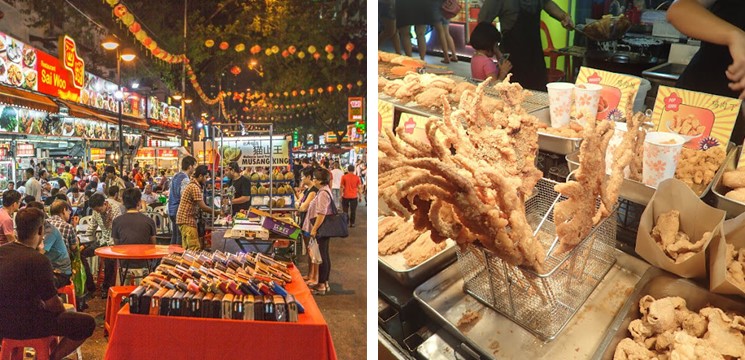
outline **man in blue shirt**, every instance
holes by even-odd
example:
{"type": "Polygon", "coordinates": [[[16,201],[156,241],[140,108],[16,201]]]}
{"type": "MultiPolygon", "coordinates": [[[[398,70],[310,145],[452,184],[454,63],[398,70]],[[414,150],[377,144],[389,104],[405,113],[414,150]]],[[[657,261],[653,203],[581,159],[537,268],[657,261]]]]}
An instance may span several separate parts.
{"type": "MultiPolygon", "coordinates": [[[[59,230],[46,219],[44,221],[44,232],[43,236],[44,254],[51,262],[54,273],[54,284],[57,289],[61,288],[70,284],[70,279],[72,275],[71,261],[66,244],[59,230]]],[[[44,205],[40,202],[35,201],[29,203],[26,207],[35,208],[44,211],[44,205]]]]}
{"type": "Polygon", "coordinates": [[[197,162],[195,158],[191,156],[185,156],[181,162],[181,171],[173,176],[170,186],[170,190],[168,198],[168,212],[171,222],[172,235],[171,244],[177,245],[181,245],[181,238],[178,226],[176,223],[176,217],[183,189],[190,181],[191,176],[196,168],[197,162]]]}

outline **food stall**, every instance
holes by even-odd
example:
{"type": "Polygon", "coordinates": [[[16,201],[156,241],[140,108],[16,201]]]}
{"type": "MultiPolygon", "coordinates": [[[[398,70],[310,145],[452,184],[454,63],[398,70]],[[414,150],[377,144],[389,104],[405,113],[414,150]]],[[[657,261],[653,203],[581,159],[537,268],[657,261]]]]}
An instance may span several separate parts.
{"type": "Polygon", "coordinates": [[[171,176],[177,173],[179,169],[180,160],[185,156],[189,155],[183,147],[172,148],[152,147],[141,147],[134,158],[134,162],[139,162],[141,167],[147,165],[156,171],[152,176],[159,176],[161,170],[166,170],[166,176],[171,176]]]}
{"type": "MultiPolygon", "coordinates": [[[[525,93],[518,84],[500,83],[473,84],[462,78],[413,72],[397,78],[383,63],[379,88],[379,126],[378,329],[381,358],[411,359],[438,358],[492,359],[511,358],[552,359],[593,358],[602,359],[680,355],[684,344],[694,344],[697,353],[726,354],[725,346],[742,347],[739,340],[712,341],[721,327],[740,340],[743,335],[737,324],[745,313],[745,275],[738,271],[745,218],[726,219],[745,211],[742,148],[729,142],[741,100],[661,86],[649,112],[634,111],[634,99],[641,85],[638,78],[582,67],[576,83],[548,87],[549,93],[525,93]],[[545,166],[544,152],[555,155],[570,171],[562,179],[545,166]],[[534,110],[536,96],[543,96],[542,108],[534,110]]],[[[379,60],[395,59],[396,55],[379,54],[379,60]]]]}
{"type": "Polygon", "coordinates": [[[11,182],[15,183],[17,179],[15,169],[15,163],[13,159],[10,155],[10,143],[0,144],[0,192],[4,191],[8,188],[8,183],[11,182]]]}

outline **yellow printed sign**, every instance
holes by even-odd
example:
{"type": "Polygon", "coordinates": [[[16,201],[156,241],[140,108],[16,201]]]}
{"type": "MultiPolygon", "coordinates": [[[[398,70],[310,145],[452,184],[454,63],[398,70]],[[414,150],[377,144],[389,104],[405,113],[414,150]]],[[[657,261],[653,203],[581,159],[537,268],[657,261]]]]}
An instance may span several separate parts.
{"type": "Polygon", "coordinates": [[[740,110],[741,100],[703,93],[663,86],[660,85],[655,103],[653,116],[652,120],[657,131],[678,133],[685,138],[687,148],[704,150],[714,146],[722,145],[726,147],[731,137],[737,116],[740,110]]]}
{"type": "Polygon", "coordinates": [[[581,68],[575,84],[589,83],[601,85],[603,88],[598,106],[597,120],[608,119],[615,114],[623,118],[627,117],[625,113],[627,108],[633,105],[634,100],[640,87],[641,79],[636,77],[604,71],[586,67],[581,68]]]}
{"type": "Polygon", "coordinates": [[[388,101],[378,100],[378,128],[379,134],[383,134],[383,128],[393,130],[394,114],[394,105],[388,101]]]}

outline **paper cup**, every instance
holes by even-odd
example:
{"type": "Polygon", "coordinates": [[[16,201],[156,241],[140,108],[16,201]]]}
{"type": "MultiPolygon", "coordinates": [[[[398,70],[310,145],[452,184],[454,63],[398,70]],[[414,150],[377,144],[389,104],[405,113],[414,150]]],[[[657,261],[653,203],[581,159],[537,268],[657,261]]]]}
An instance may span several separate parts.
{"type": "Polygon", "coordinates": [[[676,134],[663,132],[651,132],[646,135],[644,146],[643,165],[643,183],[656,188],[659,183],[674,176],[680,154],[685,141],[681,136],[676,134]]]}
{"type": "MultiPolygon", "coordinates": [[[[613,163],[613,154],[619,145],[622,141],[624,136],[627,131],[627,124],[625,123],[615,122],[615,130],[609,142],[606,153],[605,160],[606,170],[606,174],[611,175],[611,167],[613,163]]],[[[624,169],[624,177],[628,178],[630,174],[630,170],[627,165],[624,169]]]]}
{"type": "Polygon", "coordinates": [[[601,85],[585,83],[576,86],[574,90],[575,102],[575,110],[577,114],[579,122],[584,126],[586,121],[589,119],[595,120],[598,113],[598,105],[603,87],[601,85]]]}
{"type": "Polygon", "coordinates": [[[574,84],[563,82],[555,82],[547,84],[549,100],[550,110],[551,125],[554,129],[569,125],[574,85],[574,84]]]}

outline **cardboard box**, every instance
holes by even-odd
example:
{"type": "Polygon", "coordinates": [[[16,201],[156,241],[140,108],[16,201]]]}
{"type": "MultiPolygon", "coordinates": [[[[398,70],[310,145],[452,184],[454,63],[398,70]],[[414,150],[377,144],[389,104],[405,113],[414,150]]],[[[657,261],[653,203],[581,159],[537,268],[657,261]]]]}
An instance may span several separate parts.
{"type": "Polygon", "coordinates": [[[722,228],[726,212],[709,206],[699,199],[693,191],[684,183],[676,179],[668,179],[661,183],[645,209],[641,217],[637,235],[635,251],[645,260],[655,266],[685,278],[703,278],[707,276],[706,257],[706,251],[711,243],[716,243],[722,235],[722,228]],[[700,252],[683,262],[678,264],[664,252],[652,237],[651,233],[657,219],[661,214],[677,209],[680,213],[680,230],[688,235],[692,242],[700,240],[705,232],[712,232],[712,239],[705,244],[700,252]]]}
{"type": "Polygon", "coordinates": [[[302,230],[292,221],[288,219],[284,219],[277,217],[275,217],[268,213],[257,209],[251,208],[250,213],[263,217],[261,223],[264,228],[276,234],[287,237],[291,239],[297,239],[300,237],[302,230]]]}

